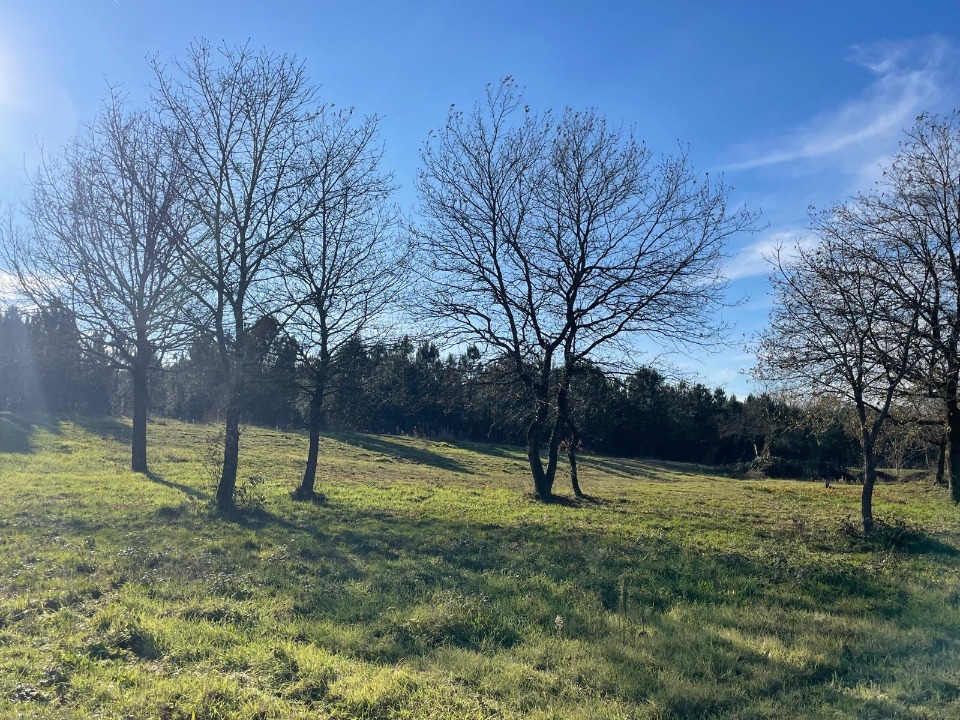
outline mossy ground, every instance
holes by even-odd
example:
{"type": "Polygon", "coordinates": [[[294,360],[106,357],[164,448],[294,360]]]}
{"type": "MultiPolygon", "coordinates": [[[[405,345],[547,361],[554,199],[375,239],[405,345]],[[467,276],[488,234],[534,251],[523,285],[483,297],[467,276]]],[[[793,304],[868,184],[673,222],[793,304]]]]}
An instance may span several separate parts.
{"type": "Polygon", "coordinates": [[[242,436],[242,476],[263,479],[249,486],[260,506],[231,518],[214,517],[208,509],[212,487],[201,456],[216,428],[161,420],[150,424],[151,476],[127,472],[127,425],[112,420],[66,421],[0,414],[0,717],[59,718],[759,718],[960,718],[960,516],[943,491],[921,482],[880,485],[875,510],[883,525],[875,538],[865,539],[855,529],[858,487],[791,482],[749,481],[712,476],[702,467],[585,457],[581,476],[590,501],[543,504],[530,498],[522,453],[512,448],[376,436],[329,435],[322,440],[318,485],[326,501],[300,504],[289,498],[304,464],[305,436],[248,427],[242,436]]]}

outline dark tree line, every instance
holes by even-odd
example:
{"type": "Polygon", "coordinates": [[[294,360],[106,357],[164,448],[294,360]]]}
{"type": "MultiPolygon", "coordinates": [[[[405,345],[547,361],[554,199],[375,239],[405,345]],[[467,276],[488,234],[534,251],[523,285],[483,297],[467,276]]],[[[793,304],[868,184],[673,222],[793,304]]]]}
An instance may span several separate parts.
{"type": "Polygon", "coordinates": [[[105,414],[111,412],[116,390],[115,374],[99,355],[89,352],[81,341],[75,318],[70,311],[61,305],[52,305],[26,315],[9,306],[0,317],[0,409],[12,411],[105,414]]]}
{"type": "MultiPolygon", "coordinates": [[[[578,374],[571,413],[580,429],[581,449],[598,453],[751,468],[773,476],[838,479],[855,460],[855,437],[838,415],[831,426],[809,421],[803,409],[759,395],[741,400],[700,384],[670,382],[654,369],[641,369],[625,377],[612,375],[590,364],[578,374]]],[[[508,362],[486,362],[474,347],[459,355],[443,355],[433,342],[402,339],[365,343],[354,340],[343,344],[330,358],[324,430],[406,434],[518,445],[526,444],[527,404],[523,386],[516,382],[508,362]]],[[[98,356],[85,353],[73,320],[62,308],[25,315],[10,307],[0,320],[0,410],[38,410],[71,413],[128,413],[134,398],[130,380],[98,356]]],[[[301,362],[302,349],[273,319],[261,318],[249,330],[251,360],[239,416],[243,423],[309,430],[311,425],[310,369],[301,362]]],[[[196,340],[182,356],[150,373],[151,403],[156,414],[196,422],[222,419],[225,382],[214,339],[196,340]]]]}

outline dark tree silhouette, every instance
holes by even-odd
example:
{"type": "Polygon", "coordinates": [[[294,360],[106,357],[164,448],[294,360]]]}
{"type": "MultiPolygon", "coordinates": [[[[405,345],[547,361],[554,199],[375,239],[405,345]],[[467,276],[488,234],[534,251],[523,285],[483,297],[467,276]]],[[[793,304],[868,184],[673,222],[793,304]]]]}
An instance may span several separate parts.
{"type": "Polygon", "coordinates": [[[403,290],[406,256],[398,236],[398,213],[388,202],[393,189],[392,177],[381,169],[382,149],[378,142],[378,118],[373,115],[355,124],[352,110],[326,113],[320,120],[312,157],[317,172],[311,193],[317,211],[282,253],[282,297],[287,310],[285,328],[297,338],[300,355],[300,380],[303,393],[308,399],[309,446],[305,472],[294,497],[306,500],[314,496],[320,434],[325,424],[325,407],[334,369],[330,366],[345,343],[383,331],[376,324],[403,290]]]}
{"type": "Polygon", "coordinates": [[[181,311],[189,294],[181,259],[187,243],[188,213],[181,194],[185,183],[184,169],[176,150],[179,137],[162,129],[156,116],[146,112],[127,113],[117,95],[111,96],[98,119],[57,157],[45,159],[33,180],[33,197],[28,209],[32,229],[7,245],[7,265],[17,277],[20,291],[36,306],[62,305],[73,315],[85,350],[130,373],[133,393],[132,470],[147,472],[148,372],[158,365],[166,352],[184,343],[181,311]]]}
{"type": "Polygon", "coordinates": [[[197,220],[186,263],[199,288],[196,298],[203,311],[199,322],[210,331],[216,341],[225,385],[224,415],[225,421],[223,468],[216,495],[217,507],[228,510],[233,504],[238,471],[241,411],[248,360],[246,337],[254,320],[271,312],[271,291],[276,288],[276,262],[288,244],[300,235],[321,210],[315,188],[319,171],[314,153],[322,111],[315,88],[308,83],[302,64],[293,57],[253,51],[247,47],[214,49],[200,41],[191,46],[185,60],[166,67],[154,61],[157,78],[157,103],[173,128],[184,138],[183,164],[189,169],[185,194],[197,220]]]}
{"type": "MultiPolygon", "coordinates": [[[[814,250],[797,249],[789,260],[781,253],[775,258],[776,270],[770,279],[776,303],[770,317],[770,324],[759,343],[757,377],[775,381],[800,393],[839,398],[851,403],[856,413],[865,479],[861,495],[861,514],[865,533],[873,529],[872,497],[876,479],[876,443],[898,395],[923,358],[918,344],[921,320],[916,302],[903,303],[901,297],[890,290],[889,275],[894,259],[883,255],[883,248],[844,221],[848,208],[840,207],[814,218],[814,226],[821,240],[814,250]]],[[[925,294],[929,283],[922,275],[915,278],[917,295],[925,294]]]]}
{"type": "Polygon", "coordinates": [[[912,376],[912,390],[941,401],[946,422],[948,442],[944,446],[950,458],[950,490],[953,501],[960,504],[960,111],[944,117],[925,115],[919,117],[873,192],[862,196],[841,209],[843,221],[862,235],[876,238],[890,259],[887,285],[907,306],[914,306],[921,318],[919,343],[926,362],[912,376]]]}
{"type": "Polygon", "coordinates": [[[720,329],[712,319],[725,289],[720,273],[723,240],[753,223],[750,213],[727,211],[728,188],[697,176],[684,152],[676,157],[660,157],[592,111],[564,113],[558,120],[529,110],[510,78],[496,86],[488,86],[486,99],[467,114],[452,108],[446,124],[424,147],[418,183],[424,221],[418,232],[425,285],[424,314],[439,322],[447,336],[461,342],[473,342],[510,360],[516,377],[528,392],[533,405],[527,433],[527,454],[537,496],[552,495],[561,439],[573,427],[568,395],[579,365],[588,358],[622,358],[630,340],[640,335],[671,345],[703,344],[716,339],[720,329]]]}

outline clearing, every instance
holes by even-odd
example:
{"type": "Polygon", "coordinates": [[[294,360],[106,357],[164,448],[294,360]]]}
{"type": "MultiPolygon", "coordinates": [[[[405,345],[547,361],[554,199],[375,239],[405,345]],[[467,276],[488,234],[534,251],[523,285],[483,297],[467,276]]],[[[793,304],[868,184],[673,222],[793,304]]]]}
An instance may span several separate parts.
{"type": "Polygon", "coordinates": [[[523,455],[515,448],[381,436],[329,435],[322,440],[318,485],[327,502],[306,504],[290,500],[305,460],[306,436],[248,427],[242,437],[243,498],[254,506],[233,520],[210,516],[211,464],[205,457],[216,427],[159,420],[150,425],[152,476],[127,472],[129,426],[115,420],[59,420],[0,413],[0,718],[501,718],[960,718],[960,521],[944,490],[922,482],[880,484],[875,495],[880,532],[867,542],[856,529],[859,487],[794,482],[737,480],[710,475],[707,468],[586,456],[580,479],[592,501],[545,504],[531,500],[523,455]]]}

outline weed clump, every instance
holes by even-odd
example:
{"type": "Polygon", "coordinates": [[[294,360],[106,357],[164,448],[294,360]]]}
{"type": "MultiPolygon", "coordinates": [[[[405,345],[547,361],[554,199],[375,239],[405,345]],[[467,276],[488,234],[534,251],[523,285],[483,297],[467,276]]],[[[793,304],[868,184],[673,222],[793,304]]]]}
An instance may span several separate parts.
{"type": "Polygon", "coordinates": [[[89,645],[88,656],[100,660],[124,658],[128,653],[142,660],[155,660],[165,655],[159,639],[138,616],[125,613],[120,607],[102,612],[96,625],[99,638],[89,645]]]}

